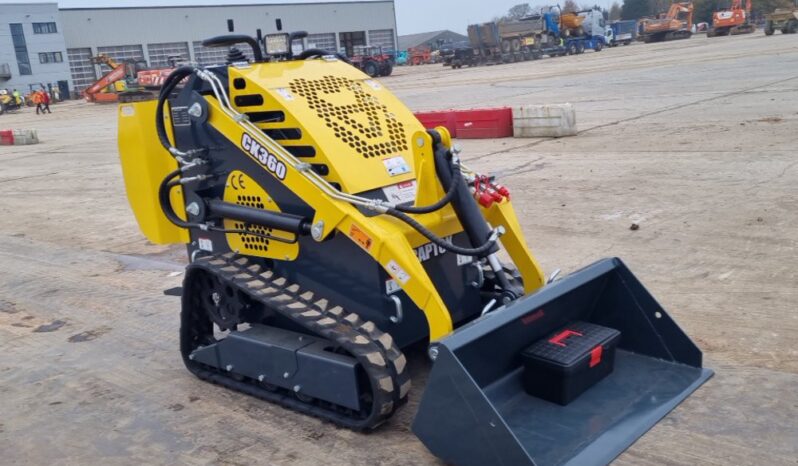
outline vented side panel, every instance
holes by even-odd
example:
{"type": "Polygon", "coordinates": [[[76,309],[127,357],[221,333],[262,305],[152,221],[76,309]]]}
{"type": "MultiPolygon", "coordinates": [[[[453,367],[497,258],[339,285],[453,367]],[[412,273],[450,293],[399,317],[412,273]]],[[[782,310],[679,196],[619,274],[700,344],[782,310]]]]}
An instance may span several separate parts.
{"type": "MultiPolygon", "coordinates": [[[[295,235],[255,225],[251,225],[238,221],[226,219],[224,225],[226,229],[239,232],[226,234],[230,248],[243,254],[262,257],[274,258],[282,260],[294,260],[298,254],[298,244],[288,244],[268,237],[274,236],[291,241],[295,240],[295,235]],[[240,233],[242,230],[251,232],[255,234],[240,233]]],[[[232,171],[228,177],[224,194],[225,201],[252,208],[280,212],[279,208],[276,203],[256,181],[240,171],[232,171]]]]}
{"type": "Polygon", "coordinates": [[[416,179],[414,149],[424,128],[404,104],[378,81],[369,77],[356,68],[337,60],[317,59],[298,62],[267,63],[246,68],[229,67],[231,98],[241,112],[256,115],[280,112],[285,116],[283,121],[257,121],[257,126],[283,146],[302,157],[312,157],[312,163],[326,167],[321,175],[331,184],[348,193],[360,193],[416,179]],[[254,95],[264,97],[261,105],[241,106],[236,99],[254,95]]]}
{"type": "Polygon", "coordinates": [[[362,82],[343,77],[325,76],[321,79],[311,80],[300,78],[291,82],[290,88],[292,92],[306,99],[309,108],[315,110],[317,117],[324,120],[326,126],[334,131],[335,137],[346,143],[355,151],[366,158],[388,156],[408,150],[407,136],[404,124],[375,96],[366,92],[362,82]]]}

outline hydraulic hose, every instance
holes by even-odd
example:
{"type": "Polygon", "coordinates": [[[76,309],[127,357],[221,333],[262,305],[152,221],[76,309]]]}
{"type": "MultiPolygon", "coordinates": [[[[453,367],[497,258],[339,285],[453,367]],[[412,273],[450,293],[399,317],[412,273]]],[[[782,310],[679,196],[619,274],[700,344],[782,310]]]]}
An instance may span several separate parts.
{"type": "Polygon", "coordinates": [[[171,203],[170,196],[171,189],[179,184],[179,179],[174,179],[181,173],[181,169],[176,169],[167,175],[160,184],[158,192],[158,198],[162,211],[169,221],[179,227],[184,228],[198,227],[198,224],[187,222],[183,220],[175,213],[171,203]]]}
{"type": "Polygon", "coordinates": [[[450,252],[466,256],[475,256],[479,257],[484,255],[489,252],[496,242],[494,238],[489,238],[485,243],[475,248],[466,248],[455,245],[438,236],[408,215],[393,208],[389,208],[385,213],[399,219],[406,223],[432,242],[442,248],[450,252]]]}
{"type": "Polygon", "coordinates": [[[169,96],[177,85],[185,78],[189,76],[195,72],[195,68],[190,66],[181,66],[175,70],[167,77],[159,94],[156,110],[156,129],[159,140],[163,147],[172,153],[174,148],[168,138],[164,122],[164,112],[165,104],[169,96]]]}
{"type": "Polygon", "coordinates": [[[453,180],[448,190],[443,198],[431,205],[419,207],[405,206],[396,205],[395,209],[403,213],[416,214],[424,214],[433,212],[439,210],[450,203],[456,193],[457,187],[462,180],[461,170],[459,165],[450,159],[450,168],[452,172],[453,180]]]}
{"type": "Polygon", "coordinates": [[[457,246],[435,234],[407,214],[423,214],[433,212],[452,202],[461,187],[463,179],[459,164],[454,162],[449,151],[444,148],[437,155],[442,158],[437,168],[444,170],[448,168],[447,176],[441,177],[442,173],[438,173],[442,182],[449,185],[445,196],[432,205],[420,207],[407,207],[397,206],[389,208],[385,213],[403,221],[438,246],[450,252],[462,255],[481,257],[493,252],[496,242],[496,237],[486,235],[487,240],[476,248],[468,248],[457,246]]]}

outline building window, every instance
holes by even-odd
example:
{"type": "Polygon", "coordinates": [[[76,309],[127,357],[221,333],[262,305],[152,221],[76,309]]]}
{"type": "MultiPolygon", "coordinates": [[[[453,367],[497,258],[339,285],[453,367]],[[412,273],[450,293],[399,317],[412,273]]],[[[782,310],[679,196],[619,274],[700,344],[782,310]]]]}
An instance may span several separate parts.
{"type": "Polygon", "coordinates": [[[42,23],[32,23],[33,29],[34,34],[44,34],[57,33],[57,28],[55,22],[46,22],[42,23]]]}
{"type": "Polygon", "coordinates": [[[10,29],[20,75],[31,75],[32,73],[26,42],[22,26],[20,23],[10,23],[10,29]]]}
{"type": "Polygon", "coordinates": [[[44,64],[49,63],[59,63],[63,62],[63,57],[61,52],[42,52],[44,53],[39,53],[39,57],[40,63],[44,64]]]}

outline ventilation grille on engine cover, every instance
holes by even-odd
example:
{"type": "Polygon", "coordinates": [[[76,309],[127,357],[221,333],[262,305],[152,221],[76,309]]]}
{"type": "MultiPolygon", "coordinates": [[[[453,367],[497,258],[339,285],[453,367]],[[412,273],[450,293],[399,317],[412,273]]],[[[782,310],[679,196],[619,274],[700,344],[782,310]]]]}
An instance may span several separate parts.
{"type": "MultiPolygon", "coordinates": [[[[263,237],[245,234],[239,234],[245,249],[252,251],[260,251],[264,252],[268,250],[269,240],[263,237]]],[[[264,204],[260,196],[244,195],[238,195],[236,204],[259,209],[264,209],[264,204]]],[[[271,235],[273,229],[255,225],[248,225],[242,222],[236,222],[233,227],[237,230],[248,230],[263,235],[271,235]]]]}
{"type": "Polygon", "coordinates": [[[342,77],[326,76],[322,79],[310,80],[300,78],[293,80],[290,85],[291,92],[307,100],[309,108],[315,110],[319,118],[324,120],[328,128],[332,129],[337,137],[366,158],[374,157],[391,156],[409,149],[404,126],[375,95],[366,92],[361,82],[342,77]],[[346,105],[339,105],[330,101],[331,97],[336,101],[354,102],[346,105]]]}

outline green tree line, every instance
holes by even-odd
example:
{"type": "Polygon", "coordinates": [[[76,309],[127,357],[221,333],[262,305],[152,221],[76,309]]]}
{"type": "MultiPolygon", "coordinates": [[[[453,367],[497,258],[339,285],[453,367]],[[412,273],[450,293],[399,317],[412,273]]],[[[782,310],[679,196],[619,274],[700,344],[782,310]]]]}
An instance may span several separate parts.
{"type": "MultiPolygon", "coordinates": [[[[637,19],[648,16],[653,16],[667,11],[671,3],[669,0],[624,0],[620,10],[620,15],[622,19],[637,19]]],[[[731,0],[693,0],[694,8],[694,22],[711,22],[712,18],[712,13],[719,10],[729,8],[731,4],[731,0]]],[[[756,20],[771,12],[777,8],[789,7],[794,5],[794,0],[752,0],[752,17],[756,20]]]]}

